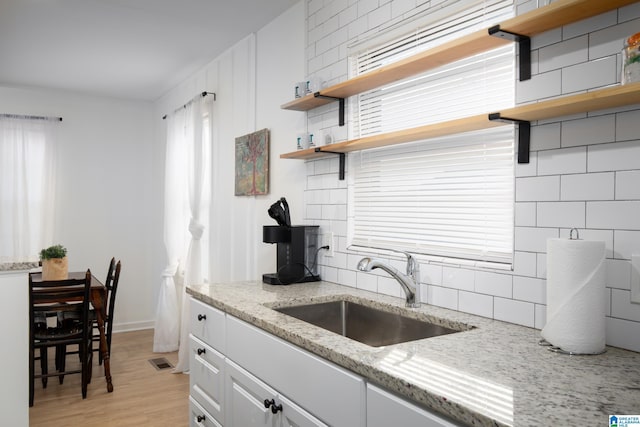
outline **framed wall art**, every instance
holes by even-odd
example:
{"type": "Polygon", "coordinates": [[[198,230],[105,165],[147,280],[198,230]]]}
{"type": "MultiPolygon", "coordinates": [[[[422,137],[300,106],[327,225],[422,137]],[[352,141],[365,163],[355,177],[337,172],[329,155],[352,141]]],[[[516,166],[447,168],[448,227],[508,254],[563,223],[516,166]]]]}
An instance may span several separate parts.
{"type": "Polygon", "coordinates": [[[267,128],[239,137],[235,138],[235,196],[247,196],[264,195],[268,194],[269,186],[269,151],[270,133],[267,128]]]}

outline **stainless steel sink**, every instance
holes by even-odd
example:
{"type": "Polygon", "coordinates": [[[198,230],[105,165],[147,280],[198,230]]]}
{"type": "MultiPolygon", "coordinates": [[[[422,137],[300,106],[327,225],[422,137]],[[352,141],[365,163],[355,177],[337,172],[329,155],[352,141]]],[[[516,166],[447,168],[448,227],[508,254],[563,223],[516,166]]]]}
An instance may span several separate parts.
{"type": "Polygon", "coordinates": [[[468,329],[468,327],[457,330],[426,321],[404,316],[353,302],[342,300],[286,307],[273,308],[277,311],[373,347],[377,347],[449,334],[468,329]]]}

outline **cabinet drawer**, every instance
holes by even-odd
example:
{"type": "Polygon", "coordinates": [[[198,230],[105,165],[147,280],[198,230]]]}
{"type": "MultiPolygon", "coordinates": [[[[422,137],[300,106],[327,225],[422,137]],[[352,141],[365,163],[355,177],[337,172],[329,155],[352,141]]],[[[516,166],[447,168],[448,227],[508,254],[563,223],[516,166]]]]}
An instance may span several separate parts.
{"type": "Polygon", "coordinates": [[[300,348],[290,344],[236,318],[229,316],[227,320],[227,357],[240,365],[285,396],[291,397],[300,406],[312,414],[321,418],[323,422],[335,427],[351,427],[364,426],[365,414],[365,387],[363,379],[300,348]]]}
{"type": "Polygon", "coordinates": [[[211,415],[220,423],[224,425],[224,356],[192,335],[190,337],[190,395],[211,415]]]}
{"type": "Polygon", "coordinates": [[[190,321],[191,333],[196,337],[203,341],[221,353],[225,354],[225,313],[191,297],[190,314],[190,321]]]}
{"type": "Polygon", "coordinates": [[[222,425],[215,420],[208,412],[191,397],[190,398],[189,427],[222,427],[222,425]]]}
{"type": "Polygon", "coordinates": [[[456,427],[460,425],[452,422],[442,417],[421,408],[414,404],[375,386],[367,384],[367,427],[407,426],[408,427],[416,426],[425,427],[456,427]]]}

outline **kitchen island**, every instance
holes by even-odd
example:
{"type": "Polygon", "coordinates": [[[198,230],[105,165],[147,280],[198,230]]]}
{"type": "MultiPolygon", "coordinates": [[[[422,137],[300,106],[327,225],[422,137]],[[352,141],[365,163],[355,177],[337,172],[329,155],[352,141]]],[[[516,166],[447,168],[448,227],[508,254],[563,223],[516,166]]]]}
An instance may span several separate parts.
{"type": "Polygon", "coordinates": [[[463,425],[486,426],[539,426],[562,425],[599,426],[608,425],[609,415],[640,414],[640,353],[609,347],[604,354],[591,356],[568,356],[552,352],[539,345],[540,335],[538,330],[424,304],[418,309],[405,309],[404,300],[325,282],[283,286],[275,286],[252,281],[192,286],[186,290],[193,298],[363,377],[367,383],[379,386],[424,408],[463,425]],[[356,301],[363,300],[400,313],[410,310],[417,316],[431,316],[455,324],[463,324],[473,328],[461,332],[381,347],[371,347],[278,312],[272,308],[332,300],[337,297],[356,301]]]}

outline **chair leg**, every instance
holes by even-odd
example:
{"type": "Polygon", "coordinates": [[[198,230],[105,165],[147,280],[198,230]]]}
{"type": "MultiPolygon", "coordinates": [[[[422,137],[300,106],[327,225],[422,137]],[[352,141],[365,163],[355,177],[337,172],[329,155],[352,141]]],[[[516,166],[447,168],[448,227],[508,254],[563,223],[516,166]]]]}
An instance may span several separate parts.
{"type": "MultiPolygon", "coordinates": [[[[64,372],[66,368],[66,345],[58,345],[56,348],[56,352],[58,356],[59,373],[60,372],[64,372]]],[[[61,384],[63,384],[64,378],[64,373],[58,376],[60,385],[61,384]]]]}
{"type": "Polygon", "coordinates": [[[85,399],[87,395],[87,386],[88,382],[87,380],[88,376],[87,367],[87,349],[85,343],[79,345],[79,350],[81,361],[81,380],[82,398],[85,399]]]}
{"type": "Polygon", "coordinates": [[[40,347],[40,354],[41,372],[43,376],[42,375],[41,380],[44,389],[47,387],[48,378],[44,376],[48,374],[48,353],[47,348],[45,345],[44,347],[40,347]]]}

